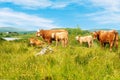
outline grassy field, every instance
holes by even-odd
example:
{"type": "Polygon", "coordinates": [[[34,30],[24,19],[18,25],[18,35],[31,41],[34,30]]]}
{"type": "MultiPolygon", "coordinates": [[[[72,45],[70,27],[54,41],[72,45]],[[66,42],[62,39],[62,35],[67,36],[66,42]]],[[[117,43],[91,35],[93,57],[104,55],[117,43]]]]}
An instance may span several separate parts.
{"type": "Polygon", "coordinates": [[[111,52],[110,52],[108,47],[104,48],[106,49],[101,49],[99,43],[95,42],[93,47],[89,48],[88,49],[86,45],[79,45],[75,39],[75,34],[71,35],[69,35],[69,43],[67,47],[65,48],[64,48],[60,45],[57,47],[55,47],[55,42],[50,46],[53,50],[53,52],[52,53],[48,52],[45,55],[35,56],[36,52],[37,53],[42,49],[37,47],[32,47],[28,45],[28,37],[34,36],[34,34],[30,35],[21,36],[25,38],[25,39],[18,41],[13,41],[9,42],[5,41],[0,41],[0,80],[120,80],[120,45],[118,50],[115,50],[115,49],[111,52]]]}

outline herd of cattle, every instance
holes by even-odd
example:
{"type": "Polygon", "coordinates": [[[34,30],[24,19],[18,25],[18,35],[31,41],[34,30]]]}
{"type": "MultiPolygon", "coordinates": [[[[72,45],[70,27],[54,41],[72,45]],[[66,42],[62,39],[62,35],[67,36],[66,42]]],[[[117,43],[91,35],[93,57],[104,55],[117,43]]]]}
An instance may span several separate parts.
{"type": "MultiPolygon", "coordinates": [[[[81,44],[85,42],[89,43],[88,44],[88,47],[91,47],[93,44],[93,40],[96,39],[100,42],[101,46],[101,47],[105,47],[106,44],[109,44],[110,46],[110,51],[112,51],[112,47],[115,45],[117,49],[118,47],[118,32],[115,30],[103,31],[105,30],[99,30],[101,31],[96,31],[91,33],[91,35],[87,36],[76,36],[76,40],[81,44]]],[[[43,40],[49,44],[53,43],[52,42],[52,41],[56,41],[56,47],[58,44],[58,42],[61,42],[63,47],[66,47],[68,43],[68,31],[63,29],[57,29],[55,30],[41,30],[37,31],[36,35],[37,37],[41,36],[43,40]]],[[[30,44],[33,45],[40,45],[44,44],[44,42],[39,40],[35,38],[30,38],[30,44]]]]}

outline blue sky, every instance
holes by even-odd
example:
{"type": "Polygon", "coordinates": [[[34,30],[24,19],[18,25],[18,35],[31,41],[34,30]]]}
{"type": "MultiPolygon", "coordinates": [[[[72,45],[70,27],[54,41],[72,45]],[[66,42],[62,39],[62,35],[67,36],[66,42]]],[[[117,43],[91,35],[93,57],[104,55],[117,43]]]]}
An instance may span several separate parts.
{"type": "Polygon", "coordinates": [[[10,27],[21,28],[27,30],[31,30],[46,29],[68,27],[70,28],[77,27],[78,24],[81,29],[101,29],[105,28],[110,29],[120,29],[120,0],[0,0],[0,27],[10,27]]]}

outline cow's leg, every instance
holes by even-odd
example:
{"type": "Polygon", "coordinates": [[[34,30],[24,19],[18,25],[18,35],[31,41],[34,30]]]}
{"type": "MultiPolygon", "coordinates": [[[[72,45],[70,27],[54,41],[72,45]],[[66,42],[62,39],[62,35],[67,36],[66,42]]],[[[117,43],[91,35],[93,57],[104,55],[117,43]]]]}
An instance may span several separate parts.
{"type": "Polygon", "coordinates": [[[66,41],[67,40],[63,39],[63,47],[66,47],[66,41]]]}
{"type": "Polygon", "coordinates": [[[68,42],[68,41],[69,40],[65,39],[65,44],[64,42],[66,48],[68,42]]]}
{"type": "Polygon", "coordinates": [[[106,45],[106,43],[103,43],[104,48],[106,45]]]}
{"type": "Polygon", "coordinates": [[[52,40],[48,39],[47,41],[49,45],[52,43],[52,40]]]}
{"type": "Polygon", "coordinates": [[[61,43],[64,48],[64,40],[62,38],[61,43]]]}
{"type": "Polygon", "coordinates": [[[78,41],[80,42],[80,45],[82,45],[82,41],[78,41]]]}
{"type": "Polygon", "coordinates": [[[58,46],[58,39],[56,39],[56,46],[58,46]]]}
{"type": "Polygon", "coordinates": [[[63,46],[66,47],[66,44],[65,40],[66,42],[65,38],[63,41],[63,46]]]}
{"type": "Polygon", "coordinates": [[[91,44],[88,40],[88,46],[90,49],[91,44]]]}
{"type": "Polygon", "coordinates": [[[110,44],[110,51],[112,51],[113,43],[113,41],[112,41],[108,44],[110,44]]]}
{"type": "Polygon", "coordinates": [[[93,40],[91,40],[91,47],[95,45],[93,45],[93,40]]]}
{"type": "Polygon", "coordinates": [[[89,43],[90,47],[94,46],[92,45],[93,43],[92,39],[89,43]]]}
{"type": "Polygon", "coordinates": [[[100,42],[102,48],[103,48],[103,44],[104,43],[100,42]]]}
{"type": "Polygon", "coordinates": [[[101,46],[101,48],[104,48],[104,42],[100,42],[101,46]]]}

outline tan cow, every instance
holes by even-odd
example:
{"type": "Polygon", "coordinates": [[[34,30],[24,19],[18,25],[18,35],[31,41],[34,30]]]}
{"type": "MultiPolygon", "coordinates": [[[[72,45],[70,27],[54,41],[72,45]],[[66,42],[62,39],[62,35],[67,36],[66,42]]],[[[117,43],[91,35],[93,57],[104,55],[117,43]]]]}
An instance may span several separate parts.
{"type": "Polygon", "coordinates": [[[68,42],[68,33],[66,32],[58,32],[56,33],[52,33],[52,38],[55,38],[56,42],[56,46],[57,46],[59,41],[61,42],[63,47],[67,47],[66,46],[68,42]]]}
{"type": "Polygon", "coordinates": [[[76,39],[80,44],[88,42],[87,43],[89,48],[90,47],[93,45],[93,39],[91,35],[87,36],[76,36],[76,39]]]}
{"type": "Polygon", "coordinates": [[[95,40],[97,38],[103,48],[106,44],[107,43],[111,44],[110,45],[110,51],[112,51],[112,48],[115,43],[117,49],[118,47],[118,32],[115,30],[103,31],[105,30],[99,30],[101,31],[97,31],[93,32],[93,36],[95,40]]]}
{"type": "Polygon", "coordinates": [[[52,37],[52,34],[54,34],[58,32],[64,32],[68,34],[68,33],[66,30],[62,29],[57,29],[55,30],[39,30],[36,34],[36,36],[40,36],[49,44],[51,44],[54,39],[55,41],[55,37],[52,37]]]}
{"type": "Polygon", "coordinates": [[[45,43],[41,41],[38,39],[33,37],[32,36],[29,40],[31,46],[39,46],[43,44],[45,43]]]}

